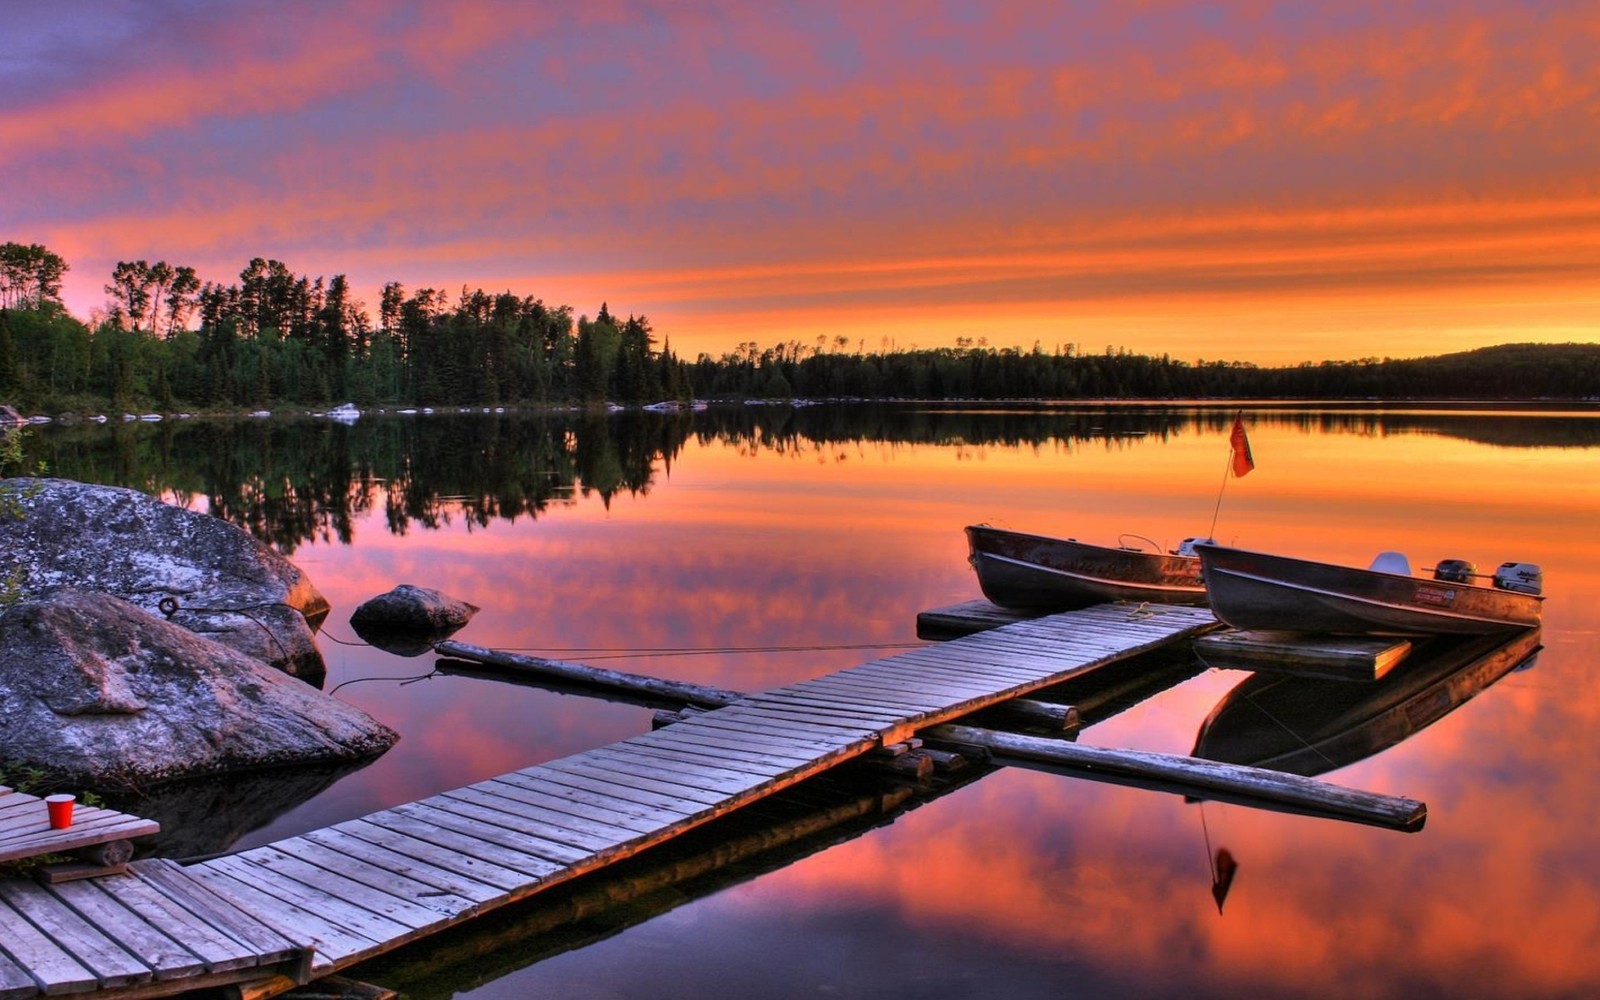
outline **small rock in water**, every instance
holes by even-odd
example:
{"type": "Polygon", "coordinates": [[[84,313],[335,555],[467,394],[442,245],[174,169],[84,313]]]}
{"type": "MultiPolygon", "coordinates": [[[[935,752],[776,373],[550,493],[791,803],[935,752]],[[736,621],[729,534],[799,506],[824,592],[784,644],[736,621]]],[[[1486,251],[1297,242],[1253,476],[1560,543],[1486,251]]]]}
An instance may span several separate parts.
{"type": "Polygon", "coordinates": [[[479,608],[467,602],[445,596],[436,590],[403,584],[362,604],[351,615],[350,624],[360,638],[376,647],[397,655],[414,656],[428,652],[435,643],[451,635],[469,622],[479,608]]]}

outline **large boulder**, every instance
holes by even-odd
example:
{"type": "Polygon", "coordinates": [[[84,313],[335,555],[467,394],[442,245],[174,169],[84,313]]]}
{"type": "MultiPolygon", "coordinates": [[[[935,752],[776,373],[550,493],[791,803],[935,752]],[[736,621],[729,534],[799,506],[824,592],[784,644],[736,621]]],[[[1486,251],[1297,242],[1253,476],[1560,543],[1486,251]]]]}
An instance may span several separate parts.
{"type": "Polygon", "coordinates": [[[13,581],[24,598],[64,586],[109,593],[314,684],[320,684],[326,668],[313,634],[329,611],[329,604],[300,569],[252,536],[220,519],[165,503],[133,490],[54,479],[11,478],[0,483],[0,586],[13,581]]]}
{"type": "Polygon", "coordinates": [[[0,756],[9,767],[41,769],[52,782],[100,787],[147,784],[238,769],[366,759],[389,748],[399,735],[363,712],[227,646],[201,637],[116,597],[68,588],[18,602],[0,613],[0,756]]]}

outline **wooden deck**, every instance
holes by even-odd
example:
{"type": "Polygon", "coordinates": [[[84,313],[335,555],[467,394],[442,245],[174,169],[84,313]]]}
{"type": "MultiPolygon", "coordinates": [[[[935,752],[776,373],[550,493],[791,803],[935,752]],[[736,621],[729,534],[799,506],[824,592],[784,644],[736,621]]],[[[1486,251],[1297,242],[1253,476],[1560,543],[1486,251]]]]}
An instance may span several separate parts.
{"type": "Polygon", "coordinates": [[[656,731],[233,855],[184,867],[161,860],[133,861],[127,875],[42,887],[15,880],[0,884],[0,1000],[98,989],[119,997],[166,995],[227,981],[263,980],[288,986],[353,965],[634,854],[873,749],[902,742],[919,731],[1216,626],[1205,609],[1104,605],[1016,623],[751,696],[656,731]]]}
{"type": "Polygon", "coordinates": [[[71,826],[62,830],[49,827],[46,804],[42,798],[0,786],[0,862],[58,853],[150,835],[160,831],[156,822],[97,807],[77,804],[71,826]]]}

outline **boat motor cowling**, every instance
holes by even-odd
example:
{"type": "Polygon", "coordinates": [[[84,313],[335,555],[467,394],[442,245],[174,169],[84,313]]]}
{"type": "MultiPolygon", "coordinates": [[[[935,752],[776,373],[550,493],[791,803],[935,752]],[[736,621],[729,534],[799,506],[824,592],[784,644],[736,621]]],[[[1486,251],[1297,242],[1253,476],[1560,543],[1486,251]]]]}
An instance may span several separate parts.
{"type": "Polygon", "coordinates": [[[1494,587],[1521,593],[1538,595],[1542,592],[1542,571],[1540,566],[1531,563],[1505,562],[1494,573],[1494,587]]]}
{"type": "Polygon", "coordinates": [[[1476,573],[1476,566],[1472,562],[1458,559],[1446,559],[1440,561],[1436,566],[1434,572],[1434,580],[1456,583],[1471,584],[1476,573]]]}
{"type": "Polygon", "coordinates": [[[1195,557],[1199,554],[1195,550],[1196,544],[1215,544],[1215,539],[1208,537],[1189,537],[1184,539],[1175,550],[1171,550],[1170,554],[1185,557],[1195,557]]]}

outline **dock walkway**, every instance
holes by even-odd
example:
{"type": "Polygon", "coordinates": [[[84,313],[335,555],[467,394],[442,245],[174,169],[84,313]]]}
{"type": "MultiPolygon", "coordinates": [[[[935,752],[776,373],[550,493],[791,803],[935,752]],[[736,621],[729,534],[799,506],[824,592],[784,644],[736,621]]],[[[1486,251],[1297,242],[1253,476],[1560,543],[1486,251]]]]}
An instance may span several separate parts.
{"type": "Polygon", "coordinates": [[[902,742],[919,731],[1216,626],[1206,609],[1104,605],[1012,624],[764,692],[621,742],[530,767],[241,853],[185,866],[158,859],[132,862],[127,873],[82,883],[42,886],[16,880],[0,882],[0,1000],[95,990],[128,998],[176,994],[202,986],[253,981],[255,997],[329,974],[637,853],[868,751],[902,742]]]}

